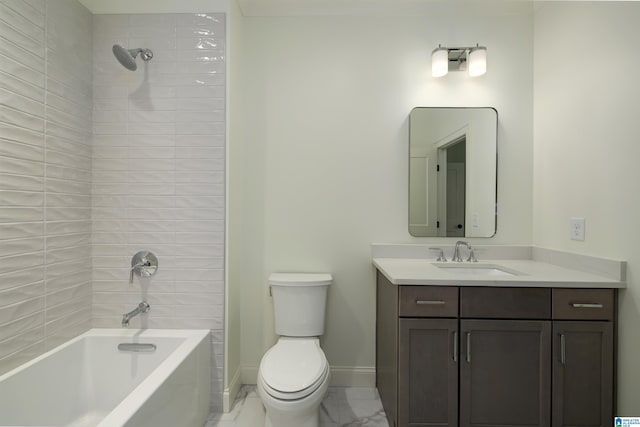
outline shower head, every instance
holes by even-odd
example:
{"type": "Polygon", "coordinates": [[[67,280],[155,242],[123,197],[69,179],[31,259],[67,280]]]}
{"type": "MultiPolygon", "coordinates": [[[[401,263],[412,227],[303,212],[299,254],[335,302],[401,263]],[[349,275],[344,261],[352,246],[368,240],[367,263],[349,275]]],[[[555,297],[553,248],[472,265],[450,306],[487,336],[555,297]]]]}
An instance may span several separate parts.
{"type": "Polygon", "coordinates": [[[114,44],[112,50],[117,60],[126,68],[134,72],[137,68],[137,65],[135,61],[136,56],[139,54],[144,61],[148,61],[153,58],[153,53],[150,49],[142,48],[131,49],[127,49],[122,46],[118,44],[114,44]]]}

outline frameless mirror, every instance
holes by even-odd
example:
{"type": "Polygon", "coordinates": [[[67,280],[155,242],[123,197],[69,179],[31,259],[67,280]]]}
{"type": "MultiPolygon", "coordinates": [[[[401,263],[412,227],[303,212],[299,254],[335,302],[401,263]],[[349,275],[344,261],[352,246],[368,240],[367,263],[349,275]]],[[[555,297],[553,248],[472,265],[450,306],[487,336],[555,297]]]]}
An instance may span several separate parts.
{"type": "Polygon", "coordinates": [[[497,111],[492,108],[442,108],[418,107],[411,110],[409,122],[409,231],[412,236],[445,237],[492,237],[496,230],[497,134],[497,111]]]}

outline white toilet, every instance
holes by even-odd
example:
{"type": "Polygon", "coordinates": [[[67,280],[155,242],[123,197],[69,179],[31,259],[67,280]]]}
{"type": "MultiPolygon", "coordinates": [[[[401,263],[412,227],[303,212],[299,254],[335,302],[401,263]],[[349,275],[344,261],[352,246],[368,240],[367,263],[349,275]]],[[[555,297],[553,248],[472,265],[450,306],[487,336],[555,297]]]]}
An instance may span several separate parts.
{"type": "Polygon", "coordinates": [[[275,331],[280,337],[277,343],[266,352],[261,361],[258,373],[257,390],[266,410],[265,427],[319,427],[319,408],[328,388],[330,373],[328,362],[319,344],[319,338],[324,332],[325,311],[327,290],[332,281],[331,274],[275,273],[269,277],[274,306],[275,331]]]}

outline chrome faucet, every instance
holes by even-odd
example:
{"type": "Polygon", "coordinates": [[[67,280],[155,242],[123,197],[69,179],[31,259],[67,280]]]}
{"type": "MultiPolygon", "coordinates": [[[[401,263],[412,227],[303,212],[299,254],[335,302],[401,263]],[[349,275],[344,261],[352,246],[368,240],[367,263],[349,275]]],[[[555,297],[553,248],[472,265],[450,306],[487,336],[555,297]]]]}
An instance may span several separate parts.
{"type": "Polygon", "coordinates": [[[143,313],[147,313],[150,309],[150,305],[145,301],[143,301],[139,303],[139,304],[135,309],[129,312],[124,314],[122,320],[122,327],[128,327],[130,319],[138,315],[143,313]]]}
{"type": "Polygon", "coordinates": [[[460,254],[460,246],[466,246],[470,253],[470,258],[467,260],[470,261],[471,259],[471,255],[473,251],[471,247],[468,242],[462,241],[457,241],[454,250],[453,254],[452,261],[458,262],[462,262],[463,260],[460,254]]]}

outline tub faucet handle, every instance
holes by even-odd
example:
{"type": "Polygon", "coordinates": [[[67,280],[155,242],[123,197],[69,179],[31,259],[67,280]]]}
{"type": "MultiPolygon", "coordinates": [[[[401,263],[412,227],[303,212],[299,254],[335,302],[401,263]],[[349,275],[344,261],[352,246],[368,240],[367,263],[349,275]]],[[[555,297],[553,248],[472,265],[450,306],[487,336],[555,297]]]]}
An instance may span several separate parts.
{"type": "Polygon", "coordinates": [[[134,276],[134,272],[137,268],[141,267],[141,264],[135,264],[135,265],[131,267],[130,271],[130,275],[129,284],[132,284],[133,282],[134,276]]]}
{"type": "Polygon", "coordinates": [[[132,284],[133,283],[134,273],[139,276],[147,278],[153,276],[157,272],[158,266],[158,260],[156,256],[151,252],[147,251],[140,251],[134,255],[131,261],[130,278],[129,283],[132,284]]]}

